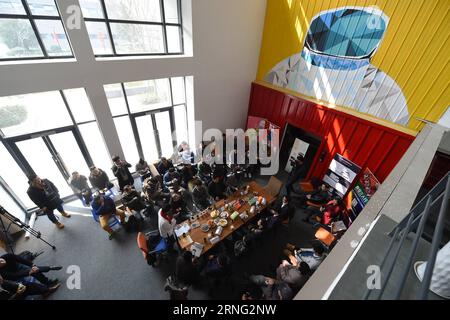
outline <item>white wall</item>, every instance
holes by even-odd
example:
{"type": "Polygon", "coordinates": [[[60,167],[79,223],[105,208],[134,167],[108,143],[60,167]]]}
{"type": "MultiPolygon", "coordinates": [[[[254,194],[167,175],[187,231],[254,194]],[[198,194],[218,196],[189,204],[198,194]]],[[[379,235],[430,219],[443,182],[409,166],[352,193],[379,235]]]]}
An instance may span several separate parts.
{"type": "MultiPolygon", "coordinates": [[[[192,0],[182,0],[184,13],[192,8],[192,21],[185,15],[185,40],[193,33],[192,46],[188,40],[185,44],[187,55],[175,58],[114,58],[98,61],[94,59],[84,23],[79,30],[67,30],[77,61],[67,61],[4,63],[0,65],[0,96],[82,87],[86,88],[100,126],[104,132],[105,141],[111,154],[123,154],[109,113],[106,97],[101,87],[104,84],[176,76],[194,76],[194,88],[195,120],[203,120],[203,128],[215,127],[220,129],[240,127],[244,126],[247,112],[251,82],[255,79],[256,75],[265,14],[266,0],[192,0]]],[[[71,4],[77,4],[77,0],[57,0],[64,20],[68,17],[66,10],[71,4]]]]}

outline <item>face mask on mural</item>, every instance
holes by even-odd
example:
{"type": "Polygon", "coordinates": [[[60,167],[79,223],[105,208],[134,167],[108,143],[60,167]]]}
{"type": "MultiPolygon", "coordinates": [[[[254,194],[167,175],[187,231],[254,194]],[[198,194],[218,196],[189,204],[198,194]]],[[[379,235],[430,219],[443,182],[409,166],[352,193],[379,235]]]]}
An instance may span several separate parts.
{"type": "Polygon", "coordinates": [[[409,117],[406,101],[401,89],[391,77],[370,63],[382,41],[388,26],[389,19],[381,10],[375,7],[342,7],[321,12],[312,19],[305,39],[303,51],[280,62],[266,75],[266,80],[272,84],[293,90],[313,98],[329,102],[336,105],[348,107],[403,125],[407,125],[409,117]]]}

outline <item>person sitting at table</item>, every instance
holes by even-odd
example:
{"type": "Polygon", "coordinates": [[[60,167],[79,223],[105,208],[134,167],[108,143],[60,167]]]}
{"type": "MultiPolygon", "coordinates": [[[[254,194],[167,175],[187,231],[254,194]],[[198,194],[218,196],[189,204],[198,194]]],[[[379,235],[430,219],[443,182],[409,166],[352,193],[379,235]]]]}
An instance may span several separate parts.
{"type": "Polygon", "coordinates": [[[226,179],[227,171],[227,167],[225,164],[221,163],[215,163],[213,166],[212,178],[213,180],[218,177],[219,178],[222,180],[226,179]]]}
{"type": "Polygon", "coordinates": [[[100,224],[103,230],[107,231],[110,241],[113,237],[114,233],[109,224],[109,220],[110,220],[112,216],[118,216],[121,224],[125,224],[125,213],[121,210],[116,207],[114,200],[109,197],[105,196],[99,192],[96,192],[91,206],[94,214],[98,216],[100,224]]]}
{"type": "Polygon", "coordinates": [[[312,192],[298,197],[298,202],[300,206],[304,206],[309,202],[318,205],[322,205],[328,202],[330,197],[329,191],[328,193],[329,188],[327,184],[324,183],[320,185],[318,189],[312,192]]]}
{"type": "Polygon", "coordinates": [[[276,211],[279,215],[279,220],[283,221],[287,218],[292,219],[295,214],[295,208],[291,206],[290,199],[289,195],[284,195],[282,198],[281,204],[277,205],[276,207],[269,210],[274,215],[276,211]]]}
{"type": "Polygon", "coordinates": [[[148,164],[144,159],[140,158],[138,163],[135,165],[135,169],[137,173],[138,173],[140,177],[142,182],[146,179],[150,177],[151,177],[151,173],[150,168],[148,164]]]}
{"type": "Polygon", "coordinates": [[[145,200],[150,204],[154,203],[161,207],[163,202],[168,202],[170,199],[170,195],[169,191],[165,189],[161,183],[160,179],[157,177],[151,177],[153,178],[148,178],[144,181],[143,186],[143,192],[145,200]]]}
{"type": "Polygon", "coordinates": [[[198,165],[198,175],[201,180],[205,183],[208,184],[210,183],[212,179],[211,177],[212,173],[212,169],[210,165],[204,160],[202,160],[198,165]]]}
{"type": "Polygon", "coordinates": [[[311,249],[300,248],[288,243],[283,251],[284,254],[288,257],[291,264],[298,267],[302,261],[308,264],[311,271],[315,271],[325,258],[324,248],[319,242],[314,242],[311,249]]]}
{"type": "Polygon", "coordinates": [[[262,292],[263,292],[262,299],[267,300],[291,300],[294,295],[293,291],[287,283],[285,282],[261,275],[250,275],[250,281],[261,288],[262,292]]]}
{"type": "Polygon", "coordinates": [[[175,268],[175,275],[177,280],[182,284],[188,286],[194,285],[199,283],[200,277],[200,273],[195,263],[196,259],[189,250],[186,250],[177,258],[175,268]]]}
{"type": "Polygon", "coordinates": [[[186,203],[183,199],[181,195],[174,193],[176,194],[172,194],[170,202],[171,208],[171,210],[175,219],[177,223],[180,223],[185,220],[189,218],[191,214],[190,213],[187,207],[186,203]]]}
{"type": "Polygon", "coordinates": [[[176,225],[176,220],[171,209],[171,204],[166,204],[158,211],[158,229],[161,237],[167,240],[169,248],[169,251],[173,251],[173,244],[176,242],[174,228],[176,225]]]}
{"type": "Polygon", "coordinates": [[[75,194],[82,202],[84,206],[89,206],[92,199],[92,192],[87,182],[87,178],[83,175],[81,175],[76,171],[74,171],[71,176],[69,183],[71,187],[75,194]]]}
{"type": "Polygon", "coordinates": [[[218,201],[226,198],[226,194],[227,188],[223,180],[220,176],[215,176],[208,186],[208,192],[211,197],[216,201],[218,201]]]}
{"type": "Polygon", "coordinates": [[[161,158],[158,164],[157,165],[157,171],[161,174],[159,175],[164,176],[167,171],[171,168],[173,168],[173,162],[164,157],[161,157],[161,158]]]}
{"type": "Polygon", "coordinates": [[[100,190],[110,189],[114,186],[110,181],[108,176],[104,171],[99,168],[92,166],[91,168],[90,166],[90,171],[89,180],[93,188],[100,190]]]}
{"type": "Polygon", "coordinates": [[[181,176],[182,178],[181,183],[183,187],[189,190],[192,190],[192,181],[196,174],[196,169],[189,163],[185,163],[182,168],[181,171],[181,176]]]}
{"type": "Polygon", "coordinates": [[[283,260],[281,264],[278,267],[276,271],[277,276],[277,280],[282,281],[290,285],[292,289],[296,290],[300,290],[309,278],[311,274],[310,266],[305,262],[301,261],[297,266],[292,265],[289,261],[283,260]]]}
{"type": "Polygon", "coordinates": [[[228,256],[224,254],[220,254],[218,255],[211,255],[209,256],[204,269],[205,275],[212,278],[217,279],[221,277],[226,276],[229,271],[231,266],[230,262],[231,262],[228,256]]]}
{"type": "Polygon", "coordinates": [[[256,224],[257,225],[250,225],[248,228],[249,231],[254,237],[255,238],[259,237],[266,229],[267,225],[267,220],[263,218],[259,218],[256,224]]]}
{"type": "Polygon", "coordinates": [[[193,200],[198,209],[203,210],[210,206],[211,204],[209,195],[207,189],[199,178],[196,178],[193,183],[194,185],[192,193],[193,200]]]}
{"type": "Polygon", "coordinates": [[[127,185],[126,187],[125,185],[122,195],[122,199],[121,199],[124,206],[131,216],[132,214],[133,216],[133,211],[140,213],[141,211],[146,210],[145,213],[148,217],[151,213],[151,207],[146,205],[143,199],[139,193],[135,190],[134,186],[127,185]]]}
{"type": "Polygon", "coordinates": [[[182,180],[180,174],[177,172],[175,168],[172,167],[167,170],[163,177],[163,181],[166,188],[167,188],[171,187],[175,179],[176,179],[179,181],[181,181],[182,180]]]}
{"type": "Polygon", "coordinates": [[[306,212],[308,216],[302,221],[309,222],[310,218],[316,215],[321,215],[321,219],[320,223],[324,225],[329,225],[333,220],[335,218],[344,213],[344,206],[341,197],[335,197],[335,198],[319,208],[309,206],[306,212]]]}

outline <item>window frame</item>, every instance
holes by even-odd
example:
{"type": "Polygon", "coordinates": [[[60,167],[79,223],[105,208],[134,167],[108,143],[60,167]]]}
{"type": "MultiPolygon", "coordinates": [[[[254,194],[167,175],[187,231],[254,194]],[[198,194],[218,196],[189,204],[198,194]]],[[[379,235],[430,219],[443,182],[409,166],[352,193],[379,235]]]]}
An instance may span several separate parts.
{"type": "Polygon", "coordinates": [[[45,60],[66,59],[70,59],[74,58],[73,48],[70,42],[68,34],[66,30],[65,25],[62,20],[59,10],[57,2],[54,0],[55,5],[58,12],[58,16],[33,15],[29,6],[27,0],[21,0],[21,2],[25,12],[25,14],[8,14],[0,13],[0,19],[15,19],[28,20],[32,28],[37,41],[42,52],[43,56],[27,57],[4,58],[0,58],[0,62],[12,61],[35,60],[45,60]],[[70,50],[72,54],[70,55],[52,56],[48,54],[47,50],[43,41],[41,37],[35,20],[47,20],[60,21],[64,30],[68,43],[70,50]]]}
{"type": "MultiPolygon", "coordinates": [[[[125,83],[113,83],[120,85],[127,110],[127,112],[118,114],[112,117],[113,119],[125,116],[129,117],[135,141],[139,156],[143,159],[145,159],[142,145],[136,120],[136,118],[149,115],[151,118],[155,135],[156,148],[158,152],[158,157],[161,158],[162,154],[162,149],[160,143],[160,139],[156,124],[155,114],[162,112],[169,112],[170,121],[172,132],[176,132],[176,128],[174,110],[175,106],[183,106],[185,109],[187,119],[188,112],[187,107],[186,80],[186,76],[182,76],[184,87],[184,103],[173,104],[173,96],[172,78],[179,78],[177,77],[172,77],[164,78],[169,80],[170,98],[170,105],[162,108],[137,112],[135,113],[131,112],[125,87],[125,83]]],[[[174,148],[177,146],[177,141],[172,139],[172,144],[174,148]]],[[[186,127],[188,133],[189,131],[189,123],[187,120],[186,127]]],[[[157,80],[155,79],[145,79],[148,80],[157,80]]],[[[105,84],[109,86],[113,84],[105,84]]]]}
{"type": "Polygon", "coordinates": [[[179,23],[172,23],[166,22],[165,13],[165,0],[159,0],[161,13],[161,22],[140,21],[134,20],[113,19],[109,18],[106,6],[104,0],[99,0],[104,18],[83,17],[85,22],[96,22],[105,23],[111,46],[112,54],[93,54],[97,58],[125,57],[136,56],[136,57],[143,56],[177,56],[184,55],[183,21],[182,16],[182,0],[177,0],[177,6],[179,23]],[[112,31],[111,27],[111,23],[122,24],[149,25],[162,26],[163,42],[164,52],[158,53],[117,53],[112,31]],[[179,32],[180,46],[181,52],[170,53],[168,50],[167,31],[166,26],[171,26],[178,27],[179,32]]]}

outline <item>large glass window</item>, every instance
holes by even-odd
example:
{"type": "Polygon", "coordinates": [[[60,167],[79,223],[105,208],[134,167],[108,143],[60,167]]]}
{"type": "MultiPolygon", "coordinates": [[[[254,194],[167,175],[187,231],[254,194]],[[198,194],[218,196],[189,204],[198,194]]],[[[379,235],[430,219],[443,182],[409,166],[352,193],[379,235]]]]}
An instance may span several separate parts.
{"type": "MultiPolygon", "coordinates": [[[[35,206],[29,199],[26,193],[28,186],[26,176],[33,172],[44,178],[50,179],[58,188],[62,197],[70,196],[73,192],[67,182],[72,172],[77,171],[88,177],[90,165],[96,165],[107,171],[111,165],[110,157],[99,129],[88,97],[84,88],[75,88],[55,91],[4,97],[0,97],[0,162],[2,166],[0,170],[0,185],[7,186],[8,194],[13,189],[14,196],[22,207],[30,209],[35,206]]],[[[125,144],[129,144],[127,139],[121,136],[125,144]]]]}
{"type": "Polygon", "coordinates": [[[114,119],[115,126],[119,136],[119,140],[123,149],[123,151],[126,156],[127,161],[132,164],[136,164],[139,160],[139,156],[131,124],[130,120],[128,116],[124,116],[115,118],[114,119]]]}
{"type": "Polygon", "coordinates": [[[27,194],[28,184],[28,180],[25,174],[18,165],[2,143],[0,143],[0,163],[2,164],[0,167],[0,175],[7,184],[11,190],[15,193],[16,197],[23,203],[25,207],[30,208],[35,206],[29,198],[27,194]]]}
{"type": "Polygon", "coordinates": [[[28,0],[24,1],[16,0],[0,0],[0,60],[35,59],[73,57],[72,51],[57,8],[54,0],[28,0]]]}
{"type": "Polygon", "coordinates": [[[171,157],[175,146],[188,141],[188,131],[186,103],[185,80],[184,76],[174,78],[167,78],[106,85],[104,87],[122,147],[127,159],[135,159],[138,155],[149,161],[154,161],[162,156],[171,157]]]}
{"type": "Polygon", "coordinates": [[[170,90],[169,79],[158,79],[156,80],[152,80],[133,82],[125,83],[125,89],[130,108],[130,112],[135,113],[143,111],[153,110],[171,106],[170,90]]]}
{"type": "Polygon", "coordinates": [[[4,97],[0,97],[0,129],[3,133],[5,137],[20,135],[43,131],[61,127],[68,126],[73,124],[68,111],[66,107],[59,91],[51,91],[49,92],[37,93],[4,97]],[[51,115],[51,122],[48,116],[51,115]]]}
{"type": "Polygon", "coordinates": [[[183,54],[181,10],[181,0],[79,0],[94,53],[97,56],[149,55],[183,54]]]}

